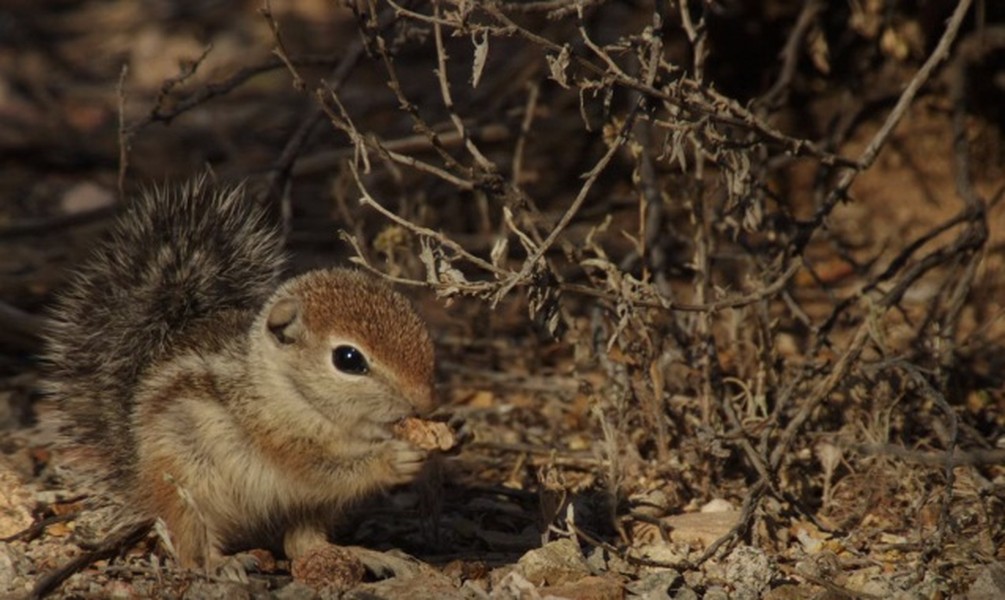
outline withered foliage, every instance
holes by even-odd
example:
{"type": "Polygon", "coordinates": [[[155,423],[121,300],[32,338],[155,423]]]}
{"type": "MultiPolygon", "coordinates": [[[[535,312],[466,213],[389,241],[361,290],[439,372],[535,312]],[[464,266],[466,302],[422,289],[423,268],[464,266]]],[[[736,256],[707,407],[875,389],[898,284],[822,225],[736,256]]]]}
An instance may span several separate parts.
{"type": "MultiPolygon", "coordinates": [[[[854,475],[893,455],[926,465],[929,481],[907,493],[937,496],[942,511],[917,549],[930,557],[960,533],[952,515],[955,469],[964,465],[976,473],[1002,460],[1002,451],[974,455],[965,448],[992,447],[996,438],[958,421],[967,404],[1003,401],[990,368],[1001,348],[1001,327],[983,326],[1001,265],[987,260],[988,202],[973,185],[965,121],[967,78],[982,60],[961,50],[946,68],[954,129],[944,132],[944,153],[953,155],[957,193],[938,198],[942,214],[908,236],[870,247],[829,224],[839,216],[857,176],[873,167],[889,136],[950,56],[969,4],[959,2],[945,28],[930,31],[927,57],[886,92],[881,111],[862,98],[829,115],[832,121],[790,134],[780,124],[800,117],[797,101],[830,72],[827,28],[840,19],[877,19],[877,14],[842,14],[811,0],[797,10],[774,82],[728,96],[714,83],[711,64],[723,39],[711,33],[720,6],[676,3],[632,10],[600,2],[483,3],[439,2],[420,7],[372,2],[354,7],[365,55],[381,65],[398,107],[429,152],[400,153],[345,106],[340,89],[322,82],[316,97],[331,122],[347,136],[355,151],[346,164],[362,204],[378,210],[393,227],[405,230],[421,270],[401,259],[384,266],[356,236],[347,234],[358,264],[400,282],[431,287],[440,298],[473,297],[493,305],[522,293],[529,316],[544,331],[577,350],[573,374],[582,378],[603,441],[596,445],[610,469],[603,474],[614,501],[650,486],[676,488],[685,500],[723,495],[744,501],[744,518],[728,541],[746,538],[768,496],[811,521],[832,508],[835,473],[854,475]],[[458,226],[453,218],[424,219],[423,211],[439,213],[435,196],[415,203],[415,216],[401,212],[413,173],[441,180],[441,193],[461,199],[450,205],[476,223],[480,245],[451,234],[458,226]],[[861,111],[875,110],[878,125],[859,153],[847,149],[861,111]],[[799,65],[810,60],[819,73],[794,80],[799,65]],[[632,481],[640,471],[670,480],[632,481]]],[[[840,518],[816,522],[824,529],[845,533],[859,525],[864,512],[842,508],[840,518]]],[[[997,524],[981,518],[995,543],[1001,539],[997,524]]],[[[1000,500],[986,496],[988,514],[1000,514],[1000,500]]],[[[988,39],[986,31],[973,34],[960,48],[988,39]]],[[[885,23],[883,36],[899,35],[895,24],[885,23]]]]}

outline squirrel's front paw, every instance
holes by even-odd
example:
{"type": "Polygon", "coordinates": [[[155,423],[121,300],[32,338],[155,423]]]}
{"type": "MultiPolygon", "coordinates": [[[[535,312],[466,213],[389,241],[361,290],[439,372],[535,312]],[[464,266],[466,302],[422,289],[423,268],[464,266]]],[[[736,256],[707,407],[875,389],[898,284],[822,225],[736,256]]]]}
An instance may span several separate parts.
{"type": "Polygon", "coordinates": [[[428,453],[409,442],[395,439],[386,442],[385,456],[389,469],[389,479],[392,484],[404,483],[415,478],[422,469],[426,461],[428,453]]]}

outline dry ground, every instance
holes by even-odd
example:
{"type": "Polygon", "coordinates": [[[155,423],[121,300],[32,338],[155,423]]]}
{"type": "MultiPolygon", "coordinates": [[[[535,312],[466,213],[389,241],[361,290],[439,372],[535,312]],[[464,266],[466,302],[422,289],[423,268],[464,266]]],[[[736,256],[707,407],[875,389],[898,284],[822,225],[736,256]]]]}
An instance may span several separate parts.
{"type": "Polygon", "coordinates": [[[1005,597],[1005,9],[997,3],[937,1],[628,3],[607,1],[334,3],[320,0],[224,3],[175,0],[12,1],[0,9],[0,539],[0,595],[69,597],[375,597],[770,598],[1005,597]],[[321,580],[320,590],[292,581],[287,562],[264,556],[245,585],[178,570],[157,529],[116,540],[102,494],[78,484],[51,443],[51,410],[37,393],[40,316],[69,271],[108,225],[118,199],[152,182],[190,177],[209,168],[220,180],[244,179],[287,220],[296,268],[350,261],[390,277],[415,298],[436,336],[443,410],[465,442],[430,481],[363,505],[336,538],[343,543],[390,551],[396,574],[372,568],[362,581],[321,580]]]}

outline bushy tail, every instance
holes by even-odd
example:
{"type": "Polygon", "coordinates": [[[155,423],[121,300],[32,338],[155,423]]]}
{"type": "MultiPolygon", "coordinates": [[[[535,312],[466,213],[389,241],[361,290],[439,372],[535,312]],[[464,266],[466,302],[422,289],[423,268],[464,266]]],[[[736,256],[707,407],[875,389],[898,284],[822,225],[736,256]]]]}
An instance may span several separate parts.
{"type": "Polygon", "coordinates": [[[203,177],[176,187],[155,189],[134,199],[115,225],[109,239],[100,244],[57,303],[50,320],[46,358],[49,370],[46,386],[73,422],[79,440],[112,451],[110,458],[118,464],[134,455],[129,427],[132,391],[144,369],[170,352],[174,341],[194,322],[225,309],[258,310],[276,286],[283,259],[282,241],[278,226],[270,223],[264,210],[245,197],[241,188],[217,188],[203,177]]]}

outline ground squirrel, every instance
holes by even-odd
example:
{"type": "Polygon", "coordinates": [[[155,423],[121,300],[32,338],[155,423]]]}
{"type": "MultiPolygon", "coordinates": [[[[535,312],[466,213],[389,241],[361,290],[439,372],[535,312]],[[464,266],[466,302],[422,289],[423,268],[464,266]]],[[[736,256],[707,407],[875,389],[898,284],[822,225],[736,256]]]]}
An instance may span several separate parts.
{"type": "Polygon", "coordinates": [[[425,451],[392,435],[393,423],[433,408],[433,348],[428,331],[407,300],[377,280],[348,269],[315,270],[279,284],[283,255],[280,230],[237,188],[217,188],[202,178],[178,187],[138,195],[59,300],[48,331],[47,384],[81,444],[94,449],[108,464],[108,479],[146,514],[164,518],[183,566],[209,566],[229,552],[255,547],[282,549],[291,559],[326,541],[326,530],[346,504],[367,494],[413,478],[425,463],[425,451]]]}

